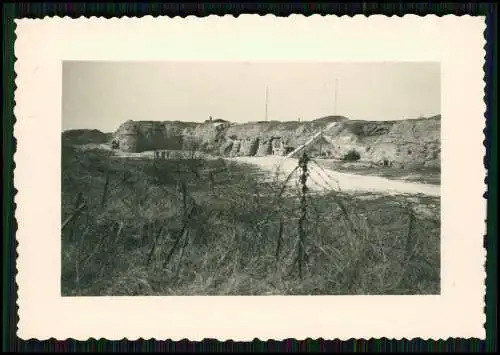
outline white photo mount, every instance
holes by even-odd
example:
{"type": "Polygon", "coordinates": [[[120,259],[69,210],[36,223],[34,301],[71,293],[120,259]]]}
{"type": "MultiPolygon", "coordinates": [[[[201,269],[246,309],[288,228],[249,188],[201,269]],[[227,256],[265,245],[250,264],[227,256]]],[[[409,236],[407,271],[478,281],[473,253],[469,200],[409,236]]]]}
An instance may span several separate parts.
{"type": "Polygon", "coordinates": [[[18,247],[17,274],[19,319],[17,335],[23,339],[75,339],[104,338],[109,340],[145,338],[198,341],[207,338],[239,341],[319,338],[330,339],[371,338],[410,339],[485,338],[485,251],[483,244],[486,217],[484,148],[485,106],[484,100],[485,18],[466,16],[358,16],[350,17],[293,15],[281,18],[274,16],[242,15],[237,18],[232,16],[115,18],[66,18],[22,19],[16,21],[15,65],[16,77],[14,136],[17,140],[14,176],[18,247]],[[432,61],[441,63],[442,91],[441,294],[434,296],[280,296],[98,297],[61,297],[61,269],[60,214],[62,61],[330,61],[349,62],[400,61],[432,61]]]}

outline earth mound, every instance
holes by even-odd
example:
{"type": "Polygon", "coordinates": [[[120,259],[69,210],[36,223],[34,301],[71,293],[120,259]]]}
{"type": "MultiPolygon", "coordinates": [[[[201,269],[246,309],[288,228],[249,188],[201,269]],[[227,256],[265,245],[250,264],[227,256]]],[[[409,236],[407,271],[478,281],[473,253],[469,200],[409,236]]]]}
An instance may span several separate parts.
{"type": "Polygon", "coordinates": [[[98,130],[94,129],[74,129],[62,132],[62,138],[64,143],[74,145],[97,144],[104,144],[110,142],[114,133],[104,133],[98,130]]]}

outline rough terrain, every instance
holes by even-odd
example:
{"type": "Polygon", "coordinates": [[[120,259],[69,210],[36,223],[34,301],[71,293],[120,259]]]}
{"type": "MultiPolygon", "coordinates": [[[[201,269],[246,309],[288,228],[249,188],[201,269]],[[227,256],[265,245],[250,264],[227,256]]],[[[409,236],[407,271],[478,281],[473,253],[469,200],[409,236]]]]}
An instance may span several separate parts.
{"type": "Polygon", "coordinates": [[[153,121],[128,121],[122,124],[113,135],[111,144],[116,149],[126,152],[139,152],[151,150],[180,150],[209,152],[223,156],[263,156],[275,154],[284,155],[304,143],[320,130],[324,130],[321,138],[307,148],[310,155],[340,159],[344,159],[350,151],[359,156],[359,161],[370,162],[379,165],[400,168],[412,168],[425,167],[439,169],[441,156],[440,132],[441,116],[392,121],[370,121],[352,120],[338,116],[330,116],[310,121],[290,121],[286,122],[266,121],[243,123],[233,123],[220,120],[201,123],[172,121],[157,122],[153,121]]]}
{"type": "MultiPolygon", "coordinates": [[[[432,196],[381,195],[372,193],[310,193],[304,201],[293,185],[280,195],[282,185],[265,182],[266,172],[255,165],[229,159],[177,159],[153,160],[140,153],[119,159],[111,149],[80,149],[72,145],[63,144],[61,164],[61,292],[63,296],[109,296],[274,295],[415,295],[440,293],[440,199],[432,196]]],[[[249,158],[234,159],[271,160],[275,157],[249,158]]]]}
{"type": "Polygon", "coordinates": [[[72,130],[63,133],[63,141],[84,149],[102,149],[113,150],[116,157],[153,157],[155,151],[162,151],[171,158],[204,156],[209,157],[222,157],[250,163],[268,172],[271,177],[277,174],[277,164],[281,164],[281,174],[289,174],[297,165],[297,159],[284,159],[292,152],[315,137],[314,142],[306,147],[307,154],[313,158],[311,181],[312,186],[321,189],[332,186],[347,191],[367,191],[393,194],[423,194],[429,196],[440,196],[440,166],[441,154],[440,134],[441,116],[397,121],[357,121],[338,116],[329,116],[311,121],[291,121],[287,122],[265,121],[236,124],[222,120],[208,120],[202,123],[171,121],[160,122],[152,121],[126,121],[113,133],[103,133],[97,130],[72,130]]]}

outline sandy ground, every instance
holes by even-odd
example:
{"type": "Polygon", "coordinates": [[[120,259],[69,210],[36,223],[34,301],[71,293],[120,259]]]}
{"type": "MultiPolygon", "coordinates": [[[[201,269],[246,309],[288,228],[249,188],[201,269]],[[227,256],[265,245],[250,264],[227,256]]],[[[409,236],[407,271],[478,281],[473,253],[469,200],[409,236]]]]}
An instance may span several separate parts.
{"type": "MultiPolygon", "coordinates": [[[[434,197],[439,197],[441,188],[439,185],[393,180],[377,176],[361,175],[338,172],[334,170],[322,167],[313,162],[309,164],[310,173],[307,184],[310,189],[317,192],[326,191],[334,189],[338,191],[385,194],[397,195],[406,194],[412,195],[421,194],[434,197]]],[[[289,176],[298,165],[298,159],[294,158],[275,156],[270,155],[263,157],[241,157],[227,158],[230,160],[245,163],[249,163],[269,172],[269,180],[274,180],[277,176],[282,182],[289,176]]],[[[142,153],[121,153],[113,156],[117,158],[153,158],[153,152],[146,152],[142,153]]],[[[298,171],[289,178],[289,185],[297,185],[299,176],[298,171]]]]}
{"type": "MultiPolygon", "coordinates": [[[[346,192],[367,192],[389,194],[393,195],[404,194],[421,194],[435,197],[439,197],[441,188],[440,185],[436,185],[392,180],[382,177],[342,173],[329,169],[320,167],[312,161],[309,165],[310,171],[307,184],[309,188],[317,191],[334,189],[346,192]]],[[[298,159],[275,156],[268,156],[264,157],[237,157],[230,160],[253,164],[261,168],[270,172],[270,178],[278,176],[280,180],[285,180],[298,164],[298,159]]],[[[290,180],[290,184],[296,184],[298,176],[295,173],[290,180]]]]}

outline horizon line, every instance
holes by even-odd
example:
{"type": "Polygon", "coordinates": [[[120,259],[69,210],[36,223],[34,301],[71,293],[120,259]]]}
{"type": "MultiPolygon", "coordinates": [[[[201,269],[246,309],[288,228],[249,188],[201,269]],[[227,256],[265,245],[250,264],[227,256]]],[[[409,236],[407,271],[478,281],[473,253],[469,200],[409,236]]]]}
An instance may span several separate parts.
{"type": "MultiPolygon", "coordinates": [[[[301,118],[300,122],[297,120],[260,120],[241,122],[236,122],[219,118],[214,118],[215,121],[219,120],[236,125],[241,124],[258,123],[263,124],[276,122],[285,123],[294,122],[299,123],[312,122],[328,118],[343,118],[348,121],[355,122],[355,121],[368,122],[392,122],[413,120],[417,120],[434,119],[438,117],[441,118],[441,113],[432,115],[415,117],[411,118],[394,119],[390,120],[371,120],[355,119],[351,119],[346,116],[338,115],[329,115],[317,118],[316,119],[304,120],[301,118]]],[[[210,123],[210,120],[198,121],[165,120],[137,120],[129,119],[122,122],[115,130],[116,131],[121,125],[127,122],[178,122],[194,124],[201,124],[210,123]]],[[[62,130],[62,133],[70,131],[81,130],[95,130],[99,131],[103,133],[110,133],[115,131],[107,131],[106,132],[96,128],[70,128],[68,129],[62,130]]],[[[218,122],[212,122],[215,123],[220,123],[218,122]]]]}

